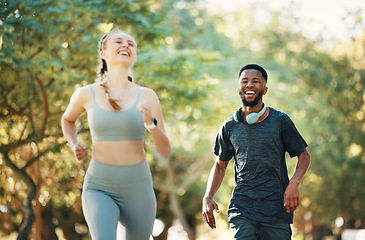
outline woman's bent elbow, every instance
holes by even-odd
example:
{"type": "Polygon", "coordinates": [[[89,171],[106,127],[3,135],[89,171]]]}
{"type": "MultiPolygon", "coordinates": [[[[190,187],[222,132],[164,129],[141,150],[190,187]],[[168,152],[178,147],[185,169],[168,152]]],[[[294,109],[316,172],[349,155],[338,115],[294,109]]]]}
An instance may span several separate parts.
{"type": "Polygon", "coordinates": [[[161,155],[165,156],[163,157],[168,157],[171,152],[171,148],[169,147],[160,151],[161,155]]]}

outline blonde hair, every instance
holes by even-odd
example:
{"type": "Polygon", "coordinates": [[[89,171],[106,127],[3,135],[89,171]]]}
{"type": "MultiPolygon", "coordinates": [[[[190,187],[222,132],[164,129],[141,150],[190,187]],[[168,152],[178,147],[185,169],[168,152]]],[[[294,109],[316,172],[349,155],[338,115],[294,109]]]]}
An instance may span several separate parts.
{"type": "MultiPolygon", "coordinates": [[[[118,111],[122,109],[118,104],[116,100],[110,97],[107,87],[105,84],[104,79],[104,74],[106,74],[108,69],[107,68],[107,64],[105,60],[101,58],[100,57],[101,63],[99,69],[97,73],[99,77],[98,76],[98,81],[100,81],[100,86],[103,87],[108,100],[108,101],[113,108],[114,110],[118,111]]],[[[99,56],[102,51],[106,49],[106,42],[109,36],[115,33],[124,33],[129,35],[128,33],[120,30],[114,30],[105,34],[102,38],[99,43],[99,56]]],[[[128,75],[128,80],[133,83],[133,77],[130,75],[128,75]]],[[[131,72],[130,68],[128,72],[131,72]]]]}

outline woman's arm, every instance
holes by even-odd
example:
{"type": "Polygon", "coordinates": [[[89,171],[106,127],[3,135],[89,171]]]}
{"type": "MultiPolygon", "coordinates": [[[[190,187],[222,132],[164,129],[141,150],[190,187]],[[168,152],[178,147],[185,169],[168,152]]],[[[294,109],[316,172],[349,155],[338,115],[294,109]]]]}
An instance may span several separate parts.
{"type": "Polygon", "coordinates": [[[157,122],[157,127],[149,130],[153,141],[158,151],[164,156],[168,156],[171,151],[170,141],[165,131],[164,121],[163,118],[162,109],[158,98],[156,94],[153,90],[146,88],[144,101],[141,101],[138,106],[139,111],[143,112],[143,118],[144,122],[148,125],[152,124],[152,117],[156,118],[157,122]]]}
{"type": "Polygon", "coordinates": [[[77,133],[76,122],[78,118],[85,110],[84,105],[85,107],[86,91],[90,88],[82,87],[74,92],[71,98],[70,102],[65,111],[62,117],[61,122],[62,129],[64,136],[69,144],[77,159],[81,160],[87,158],[87,153],[86,146],[81,142],[77,142],[77,133]]]}

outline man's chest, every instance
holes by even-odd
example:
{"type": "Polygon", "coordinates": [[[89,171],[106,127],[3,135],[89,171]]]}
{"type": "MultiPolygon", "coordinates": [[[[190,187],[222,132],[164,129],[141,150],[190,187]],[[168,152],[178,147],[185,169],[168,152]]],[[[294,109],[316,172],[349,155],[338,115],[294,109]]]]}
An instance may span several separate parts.
{"type": "Polygon", "coordinates": [[[246,124],[242,124],[243,126],[238,125],[234,127],[229,131],[229,139],[236,152],[242,150],[248,149],[258,151],[264,151],[270,148],[276,148],[282,146],[281,130],[279,124],[272,124],[269,126],[265,124],[261,124],[256,126],[252,125],[247,126],[246,124]]]}

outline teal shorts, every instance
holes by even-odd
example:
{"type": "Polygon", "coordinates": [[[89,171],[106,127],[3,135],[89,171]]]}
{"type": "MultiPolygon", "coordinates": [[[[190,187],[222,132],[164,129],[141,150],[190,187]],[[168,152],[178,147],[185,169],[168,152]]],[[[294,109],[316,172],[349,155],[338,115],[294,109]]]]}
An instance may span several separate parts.
{"type": "Polygon", "coordinates": [[[117,228],[118,221],[124,226],[126,235],[122,239],[135,240],[149,240],[152,232],[156,213],[156,199],[153,187],[152,178],[149,166],[146,160],[138,164],[129,166],[117,166],[105,164],[92,159],[90,163],[86,174],[84,180],[82,196],[82,203],[83,211],[91,236],[93,240],[116,240],[117,228]]]}
{"type": "Polygon", "coordinates": [[[235,240],[290,240],[292,235],[290,224],[266,223],[251,220],[241,216],[236,216],[229,219],[230,226],[230,230],[233,235],[235,240]]]}

